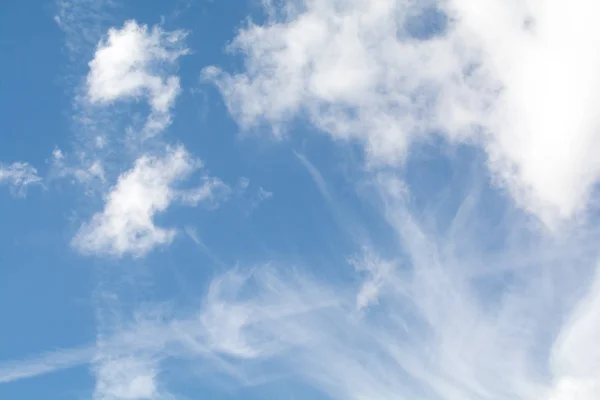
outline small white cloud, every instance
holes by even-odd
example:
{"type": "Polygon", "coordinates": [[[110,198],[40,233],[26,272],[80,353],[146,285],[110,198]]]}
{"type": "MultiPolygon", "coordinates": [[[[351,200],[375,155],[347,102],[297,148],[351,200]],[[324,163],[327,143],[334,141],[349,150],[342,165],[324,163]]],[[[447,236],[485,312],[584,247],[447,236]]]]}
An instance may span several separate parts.
{"type": "Polygon", "coordinates": [[[146,98],[151,108],[151,113],[146,123],[144,130],[147,135],[151,136],[164,130],[171,122],[171,109],[180,90],[179,77],[166,74],[167,67],[172,66],[180,56],[188,52],[184,44],[185,35],[184,31],[166,32],[157,26],[150,30],[146,25],[140,25],[133,21],[127,21],[121,29],[110,29],[105,40],[98,44],[93,60],[89,64],[90,69],[87,79],[87,96],[91,103],[108,104],[118,101],[146,98]]]}
{"type": "Polygon", "coordinates": [[[156,246],[171,242],[175,234],[175,230],[156,226],[153,220],[155,214],[166,210],[173,201],[177,199],[178,193],[174,185],[185,178],[192,172],[201,166],[199,161],[191,158],[183,147],[168,148],[166,154],[160,157],[145,155],[139,158],[132,169],[122,174],[106,198],[106,204],[103,212],[95,214],[89,223],[83,225],[73,240],[74,246],[83,252],[104,253],[120,256],[127,252],[140,257],[156,246]]]}
{"type": "Polygon", "coordinates": [[[59,161],[64,159],[64,156],[65,158],[63,151],[59,148],[57,147],[53,150],[52,155],[52,156],[55,161],[59,161]]]}
{"type": "Polygon", "coordinates": [[[21,162],[16,162],[9,165],[0,164],[0,184],[4,184],[9,185],[12,191],[17,195],[24,195],[27,186],[33,184],[40,183],[42,179],[37,174],[37,170],[27,163],[21,162]]]}

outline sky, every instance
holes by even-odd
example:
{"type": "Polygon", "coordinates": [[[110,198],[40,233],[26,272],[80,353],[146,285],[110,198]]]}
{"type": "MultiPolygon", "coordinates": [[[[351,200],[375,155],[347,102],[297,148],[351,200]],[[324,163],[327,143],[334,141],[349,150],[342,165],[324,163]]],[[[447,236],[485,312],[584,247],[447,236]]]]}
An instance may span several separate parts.
{"type": "Polygon", "coordinates": [[[84,0],[30,1],[4,0],[0,6],[0,298],[0,399],[5,400],[280,400],[597,400],[600,392],[600,282],[599,222],[600,138],[600,28],[596,21],[600,6],[595,0],[155,0],[84,0]]]}

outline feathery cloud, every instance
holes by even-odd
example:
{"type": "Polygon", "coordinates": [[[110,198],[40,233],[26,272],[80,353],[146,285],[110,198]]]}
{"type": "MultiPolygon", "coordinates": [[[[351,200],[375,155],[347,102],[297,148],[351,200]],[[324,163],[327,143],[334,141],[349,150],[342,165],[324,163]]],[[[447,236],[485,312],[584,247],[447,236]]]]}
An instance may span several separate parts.
{"type": "Polygon", "coordinates": [[[40,183],[42,180],[38,175],[36,169],[27,163],[21,162],[15,162],[9,165],[0,164],[0,184],[5,184],[10,186],[12,192],[18,195],[22,195],[25,193],[26,187],[32,184],[40,183]]]}

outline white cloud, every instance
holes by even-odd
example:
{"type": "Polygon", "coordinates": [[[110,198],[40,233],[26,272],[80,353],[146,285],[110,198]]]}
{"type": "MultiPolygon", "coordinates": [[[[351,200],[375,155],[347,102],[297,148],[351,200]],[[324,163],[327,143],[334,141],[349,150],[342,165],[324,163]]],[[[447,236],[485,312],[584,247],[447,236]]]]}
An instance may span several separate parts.
{"type": "Polygon", "coordinates": [[[182,202],[187,205],[194,206],[198,205],[201,202],[206,204],[210,207],[218,207],[220,202],[227,199],[231,192],[231,188],[218,178],[205,177],[201,186],[192,189],[182,190],[178,193],[182,202]]]}
{"type": "Polygon", "coordinates": [[[158,372],[153,362],[145,360],[141,360],[131,357],[104,360],[95,367],[96,381],[96,385],[93,400],[151,400],[157,398],[158,392],[157,384],[155,381],[158,372]]]}
{"type": "Polygon", "coordinates": [[[58,0],[55,2],[57,15],[55,15],[54,20],[65,35],[65,45],[70,54],[70,61],[78,64],[82,61],[88,61],[82,57],[83,54],[86,58],[91,47],[95,45],[105,32],[105,24],[109,23],[113,18],[110,11],[116,6],[114,0],[58,0]]]}
{"type": "Polygon", "coordinates": [[[333,199],[327,184],[325,180],[320,172],[310,161],[307,157],[300,153],[294,152],[295,155],[300,162],[303,166],[308,172],[322,195],[327,201],[327,202],[332,203],[333,199]]]}
{"type": "Polygon", "coordinates": [[[551,400],[565,400],[569,399],[592,400],[596,398],[600,392],[600,349],[594,345],[600,335],[600,264],[597,269],[596,278],[591,286],[587,295],[582,298],[562,333],[558,338],[552,354],[552,371],[556,378],[556,384],[552,391],[551,400]]]}
{"type": "Polygon", "coordinates": [[[255,209],[259,205],[273,197],[273,192],[265,190],[263,187],[259,187],[258,191],[254,197],[251,206],[252,209],[255,209]]]}
{"type": "Polygon", "coordinates": [[[394,285],[394,279],[395,275],[396,263],[392,261],[382,260],[370,251],[366,251],[361,258],[354,258],[349,261],[354,266],[357,271],[365,272],[367,277],[361,286],[356,298],[356,305],[358,310],[363,310],[373,304],[377,304],[379,296],[386,286],[394,285]]]}
{"type": "Polygon", "coordinates": [[[171,122],[171,110],[180,91],[179,77],[167,74],[167,68],[172,67],[180,56],[187,53],[184,43],[185,33],[181,31],[166,32],[157,26],[149,30],[146,25],[140,25],[133,21],[127,21],[121,29],[111,28],[108,32],[106,39],[98,44],[93,60],[89,64],[90,69],[87,79],[87,96],[91,103],[108,104],[118,101],[146,98],[152,111],[143,130],[150,136],[162,132],[171,122]]]}
{"type": "Polygon", "coordinates": [[[59,350],[29,359],[21,360],[0,365],[0,383],[5,383],[18,380],[42,375],[84,364],[90,361],[94,352],[92,347],[85,347],[63,350],[59,350]]]}
{"type": "Polygon", "coordinates": [[[489,154],[489,166],[499,183],[508,188],[518,204],[539,216],[550,226],[576,215],[587,206],[592,186],[600,175],[600,164],[595,156],[600,149],[600,118],[594,108],[600,97],[599,53],[594,51],[600,41],[600,32],[593,18],[599,10],[597,1],[581,0],[571,3],[531,0],[522,2],[453,0],[445,2],[383,0],[304,1],[286,0],[278,2],[267,2],[270,19],[262,25],[251,24],[239,32],[231,46],[245,55],[246,67],[242,74],[230,75],[214,67],[205,68],[204,76],[218,85],[232,114],[245,129],[266,122],[280,132],[290,120],[299,115],[307,115],[316,126],[338,139],[363,141],[370,165],[402,163],[411,144],[439,132],[452,142],[478,143],[489,154]],[[415,32],[420,18],[445,14],[437,29],[422,22],[422,32],[415,32]]]}
{"type": "Polygon", "coordinates": [[[74,178],[77,182],[88,186],[95,181],[98,181],[104,183],[106,179],[104,167],[102,161],[97,159],[91,160],[80,154],[78,161],[74,163],[70,161],[63,151],[59,148],[54,148],[52,155],[52,161],[53,173],[56,177],[61,178],[70,177],[74,178]]]}
{"type": "Polygon", "coordinates": [[[13,192],[18,195],[23,195],[28,185],[40,183],[42,179],[38,175],[36,169],[27,163],[21,162],[14,162],[13,164],[7,165],[0,164],[0,184],[8,184],[13,192]]]}
{"type": "MultiPolygon", "coordinates": [[[[469,223],[473,214],[470,203],[463,206],[453,222],[450,236],[436,234],[407,208],[406,195],[392,178],[382,178],[379,184],[388,220],[398,234],[398,246],[406,252],[406,267],[397,268],[395,262],[387,262],[371,251],[351,261],[358,270],[369,274],[357,291],[319,282],[298,274],[286,274],[274,266],[260,269],[252,274],[229,272],[214,280],[200,315],[201,325],[180,325],[193,339],[203,360],[207,353],[225,356],[226,369],[220,363],[210,362],[224,372],[253,380],[276,371],[285,371],[334,399],[357,400],[371,399],[526,400],[593,399],[599,381],[600,360],[595,349],[598,306],[595,285],[585,289],[587,294],[572,313],[569,304],[573,299],[569,283],[560,277],[578,275],[571,283],[585,281],[591,258],[583,257],[577,240],[565,244],[562,240],[542,238],[531,246],[519,241],[497,253],[484,255],[478,250],[481,239],[469,223]],[[512,282],[494,287],[508,269],[512,272],[512,282]],[[228,363],[231,357],[238,361],[228,363]]],[[[506,223],[511,232],[518,233],[524,226],[512,219],[506,223]]]]}
{"type": "Polygon", "coordinates": [[[117,183],[106,197],[106,203],[103,211],[94,215],[90,221],[82,226],[73,240],[74,246],[83,252],[104,253],[120,256],[129,253],[135,256],[142,256],[156,246],[170,243],[176,234],[175,229],[156,226],[153,219],[155,214],[165,211],[172,202],[179,200],[194,206],[201,201],[213,201],[216,196],[212,191],[222,189],[225,185],[217,180],[210,180],[198,189],[181,192],[176,185],[202,166],[199,161],[191,157],[183,147],[167,148],[165,155],[158,156],[144,155],[137,159],[133,168],[120,176],[117,183]]]}

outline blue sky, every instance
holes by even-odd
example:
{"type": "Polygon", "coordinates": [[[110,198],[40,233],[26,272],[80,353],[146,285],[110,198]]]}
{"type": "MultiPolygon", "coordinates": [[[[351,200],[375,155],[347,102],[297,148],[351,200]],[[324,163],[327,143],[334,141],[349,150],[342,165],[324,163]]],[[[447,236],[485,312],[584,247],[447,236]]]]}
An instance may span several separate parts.
{"type": "Polygon", "coordinates": [[[596,184],[600,176],[600,120],[594,107],[600,99],[597,6],[592,0],[501,2],[371,0],[127,1],[92,0],[9,2],[1,4],[0,164],[0,399],[97,400],[250,399],[594,400],[600,392],[600,355],[595,344],[600,332],[600,313],[596,184]]]}

